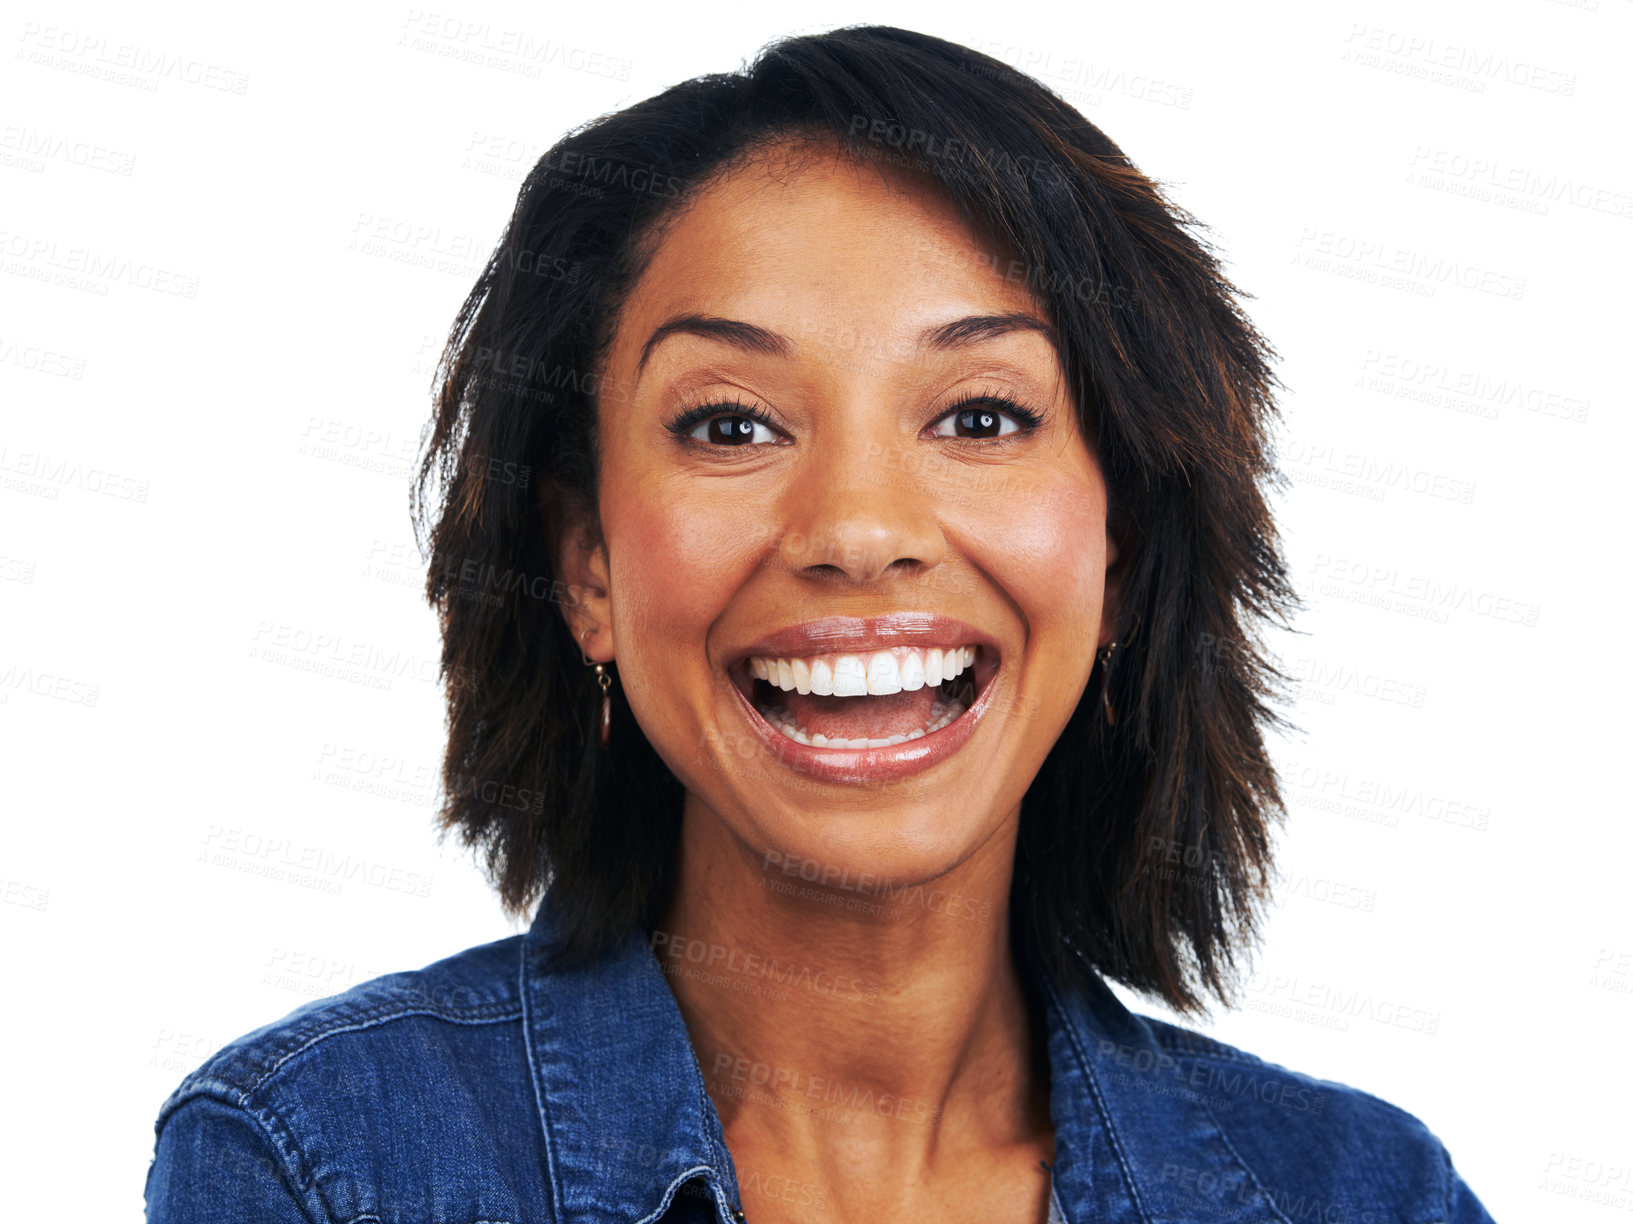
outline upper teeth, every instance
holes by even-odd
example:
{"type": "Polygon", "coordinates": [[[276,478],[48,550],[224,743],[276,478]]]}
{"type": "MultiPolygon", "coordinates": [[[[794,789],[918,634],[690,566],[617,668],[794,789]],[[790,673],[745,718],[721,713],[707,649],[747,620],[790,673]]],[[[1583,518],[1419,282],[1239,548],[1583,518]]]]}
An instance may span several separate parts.
{"type": "Polygon", "coordinates": [[[959,675],[974,662],[975,646],[943,648],[897,648],[866,653],[820,655],[807,658],[771,658],[752,655],[748,661],[753,675],[782,690],[838,696],[886,695],[904,691],[914,691],[926,685],[936,686],[959,675]]]}

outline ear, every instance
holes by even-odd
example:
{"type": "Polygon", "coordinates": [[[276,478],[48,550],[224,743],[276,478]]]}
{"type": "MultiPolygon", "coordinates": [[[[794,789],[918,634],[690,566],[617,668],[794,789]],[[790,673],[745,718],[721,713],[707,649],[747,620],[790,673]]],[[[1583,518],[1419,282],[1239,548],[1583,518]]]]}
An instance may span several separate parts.
{"type": "Polygon", "coordinates": [[[593,662],[610,662],[616,655],[610,596],[610,567],[604,541],[589,512],[568,500],[544,498],[546,532],[553,535],[553,561],[558,579],[566,584],[567,598],[558,606],[576,643],[593,662]]]}

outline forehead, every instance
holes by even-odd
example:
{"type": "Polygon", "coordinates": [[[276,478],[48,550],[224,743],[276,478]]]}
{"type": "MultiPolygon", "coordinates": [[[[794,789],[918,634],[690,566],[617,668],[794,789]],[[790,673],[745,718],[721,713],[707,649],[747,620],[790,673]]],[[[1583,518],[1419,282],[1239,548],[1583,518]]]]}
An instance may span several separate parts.
{"type": "Polygon", "coordinates": [[[845,318],[898,335],[914,334],[960,310],[971,314],[1029,310],[1048,317],[1019,275],[1013,250],[972,228],[931,175],[848,159],[832,148],[765,151],[740,160],[705,186],[668,222],[624,311],[621,325],[649,321],[686,311],[731,315],[797,334],[845,318]]]}

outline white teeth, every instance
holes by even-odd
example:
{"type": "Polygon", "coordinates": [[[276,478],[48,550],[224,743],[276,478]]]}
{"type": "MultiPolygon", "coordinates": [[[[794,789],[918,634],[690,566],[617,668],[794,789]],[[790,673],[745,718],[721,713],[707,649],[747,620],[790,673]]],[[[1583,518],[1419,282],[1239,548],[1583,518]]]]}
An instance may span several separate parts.
{"type": "Polygon", "coordinates": [[[975,646],[912,648],[804,658],[770,658],[752,655],[747,662],[752,675],[783,691],[838,696],[885,695],[943,684],[956,678],[974,664],[975,646]]]}
{"type": "Polygon", "coordinates": [[[916,691],[924,686],[926,680],[923,659],[917,652],[910,652],[902,658],[900,669],[900,683],[903,691],[916,691]]]}
{"type": "Polygon", "coordinates": [[[834,688],[834,679],[832,667],[827,661],[819,658],[812,660],[810,666],[811,692],[818,695],[832,695],[834,688]]]}
{"type": "Polygon", "coordinates": [[[902,692],[902,687],[898,665],[894,655],[887,652],[876,652],[867,660],[867,692],[876,695],[887,695],[902,692]]]}
{"type": "Polygon", "coordinates": [[[836,661],[834,668],[834,696],[858,696],[867,694],[867,675],[862,659],[854,655],[842,655],[836,661]]]}

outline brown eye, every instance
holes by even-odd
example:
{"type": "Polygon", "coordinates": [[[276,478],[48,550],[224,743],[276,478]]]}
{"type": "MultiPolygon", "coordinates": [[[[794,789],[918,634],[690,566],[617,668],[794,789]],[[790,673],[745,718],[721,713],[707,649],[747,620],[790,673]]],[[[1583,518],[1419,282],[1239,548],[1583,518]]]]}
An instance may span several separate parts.
{"type": "Polygon", "coordinates": [[[994,440],[1030,431],[1038,425],[1041,419],[1037,414],[1001,397],[978,396],[956,406],[941,418],[937,425],[950,421],[958,432],[947,433],[938,428],[935,436],[965,438],[971,440],[994,440]],[[1011,427],[1005,428],[1003,423],[1007,417],[1011,427]]]}
{"type": "Polygon", "coordinates": [[[706,435],[697,440],[719,445],[734,446],[749,444],[755,441],[754,430],[766,428],[746,416],[736,415],[724,415],[710,418],[691,431],[688,436],[696,437],[700,430],[706,435]]]}
{"type": "Polygon", "coordinates": [[[979,438],[1002,436],[1001,420],[1004,415],[992,409],[983,408],[961,410],[953,416],[957,427],[971,429],[979,438]]]}
{"type": "Polygon", "coordinates": [[[716,402],[697,406],[683,412],[668,424],[668,429],[675,437],[709,446],[739,448],[776,441],[776,431],[770,420],[763,412],[739,403],[716,402]]]}

